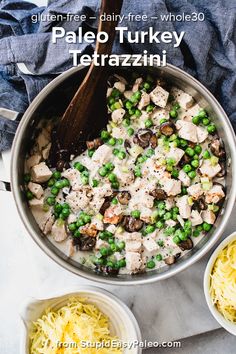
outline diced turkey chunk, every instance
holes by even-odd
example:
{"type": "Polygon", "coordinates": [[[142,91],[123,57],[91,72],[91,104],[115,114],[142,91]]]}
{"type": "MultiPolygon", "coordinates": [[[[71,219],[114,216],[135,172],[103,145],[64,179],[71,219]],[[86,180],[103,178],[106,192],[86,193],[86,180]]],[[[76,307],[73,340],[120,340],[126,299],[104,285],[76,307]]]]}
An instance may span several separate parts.
{"type": "Polygon", "coordinates": [[[102,220],[99,219],[95,217],[93,217],[91,222],[91,226],[92,224],[96,229],[100,231],[104,230],[104,225],[102,221],[102,220]]]}
{"type": "Polygon", "coordinates": [[[143,207],[148,208],[152,208],[154,203],[154,197],[153,197],[144,191],[142,190],[140,190],[131,198],[129,203],[129,207],[134,210],[136,209],[140,209],[140,211],[143,207]]]}
{"type": "Polygon", "coordinates": [[[43,232],[47,235],[51,232],[52,228],[53,225],[55,221],[55,218],[52,214],[47,220],[45,224],[43,232]]]}
{"type": "Polygon", "coordinates": [[[114,110],[112,113],[111,117],[113,122],[119,124],[121,123],[123,118],[125,114],[125,110],[123,108],[119,108],[119,109],[114,110]]]}
{"type": "Polygon", "coordinates": [[[126,267],[129,272],[134,273],[140,270],[142,264],[141,255],[139,253],[135,252],[127,252],[126,255],[126,267]]]}
{"type": "Polygon", "coordinates": [[[117,89],[122,93],[125,91],[125,86],[124,82],[118,81],[119,82],[115,82],[114,87],[117,89]]]}
{"type": "Polygon", "coordinates": [[[36,140],[36,141],[38,145],[38,147],[40,151],[46,146],[50,143],[50,136],[49,132],[45,129],[43,129],[42,132],[41,132],[36,140]]]}
{"type": "Polygon", "coordinates": [[[207,138],[208,137],[208,133],[206,129],[203,127],[197,127],[197,134],[198,142],[200,143],[204,142],[207,138]]]}
{"type": "Polygon", "coordinates": [[[68,257],[73,257],[73,256],[75,252],[75,248],[73,242],[73,240],[72,239],[68,239],[67,244],[67,251],[68,257]]]}
{"type": "Polygon", "coordinates": [[[62,177],[63,177],[69,180],[70,184],[70,185],[72,188],[72,190],[76,190],[81,189],[82,185],[80,177],[80,173],[77,169],[73,168],[69,168],[62,173],[62,177]]]}
{"type": "Polygon", "coordinates": [[[111,159],[113,155],[112,154],[112,148],[104,144],[100,146],[99,146],[95,152],[94,153],[92,157],[92,161],[96,162],[100,164],[106,163],[107,162],[111,159]]]}
{"type": "Polygon", "coordinates": [[[142,244],[141,245],[141,241],[132,240],[128,240],[127,239],[125,248],[126,252],[140,252],[142,244]]]}
{"type": "Polygon", "coordinates": [[[196,210],[192,210],[190,218],[190,220],[192,224],[192,226],[196,226],[202,224],[203,221],[201,216],[200,213],[196,210]]]}
{"type": "Polygon", "coordinates": [[[171,147],[170,151],[167,153],[166,157],[169,158],[173,158],[175,161],[175,165],[177,165],[185,153],[182,149],[178,148],[171,147]]]}
{"type": "Polygon", "coordinates": [[[196,199],[195,200],[199,198],[203,193],[204,192],[202,188],[201,183],[197,183],[197,184],[192,185],[189,187],[187,189],[188,194],[194,198],[192,199],[196,199]]]}
{"type": "Polygon", "coordinates": [[[133,92],[135,92],[139,90],[139,87],[143,81],[143,80],[141,77],[136,79],[132,89],[133,92]]]}
{"type": "Polygon", "coordinates": [[[185,195],[184,196],[177,198],[176,204],[179,209],[179,213],[182,218],[184,219],[188,219],[190,217],[191,213],[191,208],[188,202],[188,197],[189,196],[185,195]]]}
{"type": "Polygon", "coordinates": [[[105,211],[103,221],[104,223],[117,224],[121,221],[122,216],[122,212],[123,212],[119,205],[110,207],[105,211]]]}
{"type": "Polygon", "coordinates": [[[98,230],[97,230],[95,225],[93,224],[87,224],[83,226],[79,229],[81,233],[82,234],[92,237],[96,237],[96,236],[98,232],[98,230]]]}
{"type": "Polygon", "coordinates": [[[154,124],[158,126],[160,125],[160,121],[163,119],[165,119],[169,117],[169,113],[167,109],[159,108],[155,108],[151,115],[151,118],[154,124]]]}
{"type": "Polygon", "coordinates": [[[215,184],[210,190],[206,192],[206,197],[205,199],[206,203],[212,203],[217,204],[221,199],[225,197],[225,194],[222,188],[222,186],[215,184]]]}
{"type": "Polygon", "coordinates": [[[190,178],[183,170],[180,170],[179,173],[178,179],[181,181],[184,186],[190,186],[191,179],[190,178]]]}
{"type": "Polygon", "coordinates": [[[28,188],[33,194],[37,199],[40,199],[44,193],[42,186],[39,184],[31,182],[28,183],[28,188]]]}
{"type": "Polygon", "coordinates": [[[26,164],[28,169],[30,169],[34,166],[39,164],[41,160],[41,155],[39,154],[35,154],[31,156],[27,159],[26,164]]]}
{"type": "Polygon", "coordinates": [[[166,192],[168,196],[175,196],[180,193],[181,193],[181,181],[169,178],[165,178],[160,182],[162,182],[164,191],[166,192]]]}
{"type": "Polygon", "coordinates": [[[153,215],[152,209],[147,208],[143,207],[141,210],[141,212],[140,219],[147,223],[150,223],[152,218],[152,213],[153,215]]]}
{"type": "Polygon", "coordinates": [[[95,250],[98,250],[102,248],[103,247],[107,247],[108,245],[108,243],[106,241],[99,239],[96,241],[95,248],[95,250]]]}
{"type": "Polygon", "coordinates": [[[114,170],[114,174],[115,173],[117,177],[121,187],[124,187],[129,185],[134,182],[134,173],[132,171],[124,172],[118,167],[116,166],[114,170]]]}
{"type": "Polygon", "coordinates": [[[61,242],[62,242],[68,237],[66,231],[65,225],[63,221],[62,223],[61,220],[57,220],[53,225],[52,227],[51,234],[55,241],[60,243],[61,242]]]}
{"type": "Polygon", "coordinates": [[[48,230],[48,228],[50,228],[50,222],[52,217],[52,213],[50,208],[48,211],[44,211],[43,208],[44,203],[43,198],[39,199],[38,199],[35,198],[30,201],[29,202],[31,210],[32,213],[39,227],[43,232],[48,230]],[[47,226],[48,221],[49,223],[47,226]]]}
{"type": "Polygon", "coordinates": [[[210,210],[203,210],[201,213],[201,218],[202,216],[203,221],[209,224],[214,224],[216,217],[214,213],[210,210]]]}
{"type": "Polygon", "coordinates": [[[51,147],[51,143],[49,143],[44,149],[43,147],[42,154],[44,160],[48,159],[51,147]]]}
{"type": "Polygon", "coordinates": [[[155,89],[150,93],[150,97],[153,103],[158,106],[162,108],[165,108],[168,100],[169,94],[169,92],[168,92],[162,88],[163,87],[157,85],[155,89]]]}
{"type": "Polygon", "coordinates": [[[33,166],[31,170],[31,175],[33,182],[43,183],[49,180],[52,175],[52,173],[48,167],[45,162],[42,162],[37,165],[33,166]]]}
{"type": "Polygon", "coordinates": [[[171,95],[174,96],[175,100],[179,103],[180,107],[184,109],[188,109],[194,104],[194,100],[192,96],[178,88],[174,87],[171,91],[171,95]]]}
{"type": "Polygon", "coordinates": [[[141,98],[139,102],[138,109],[142,110],[145,107],[150,103],[150,98],[149,94],[148,94],[145,92],[143,92],[141,96],[141,98]]]}
{"type": "Polygon", "coordinates": [[[34,208],[42,209],[44,204],[44,198],[40,198],[40,199],[33,198],[33,199],[29,201],[29,205],[34,208]]]}
{"type": "Polygon", "coordinates": [[[124,97],[129,100],[130,100],[131,96],[132,98],[133,92],[134,91],[128,90],[130,91],[125,91],[124,93],[124,97]]]}
{"type": "Polygon", "coordinates": [[[220,164],[212,165],[210,160],[204,160],[204,161],[200,168],[200,172],[204,175],[210,177],[208,178],[212,178],[214,177],[221,171],[221,167],[220,164]]]}
{"type": "Polygon", "coordinates": [[[197,143],[198,142],[197,131],[196,125],[195,125],[191,122],[186,121],[182,120],[177,120],[176,125],[176,129],[177,127],[179,137],[195,143],[197,143]]]}
{"type": "Polygon", "coordinates": [[[69,216],[67,222],[68,220],[68,224],[73,223],[77,221],[77,216],[76,215],[71,213],[69,216]]]}
{"type": "Polygon", "coordinates": [[[88,205],[90,201],[89,197],[86,195],[86,191],[84,190],[77,190],[79,191],[74,191],[69,194],[66,198],[66,201],[70,206],[73,212],[75,213],[86,208],[88,205]]]}
{"type": "Polygon", "coordinates": [[[143,241],[143,245],[146,250],[147,251],[152,254],[156,252],[159,248],[159,247],[154,239],[149,237],[146,237],[143,241]]]}

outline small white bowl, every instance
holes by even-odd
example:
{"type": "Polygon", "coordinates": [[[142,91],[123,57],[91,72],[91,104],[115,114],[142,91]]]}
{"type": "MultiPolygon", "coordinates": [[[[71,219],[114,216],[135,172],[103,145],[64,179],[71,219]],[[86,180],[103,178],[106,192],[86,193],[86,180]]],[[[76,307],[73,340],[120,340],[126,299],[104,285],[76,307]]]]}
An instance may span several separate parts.
{"type": "Polygon", "coordinates": [[[229,321],[224,318],[222,314],[218,311],[211,298],[209,288],[210,290],[210,275],[211,275],[214,264],[220,252],[230,243],[235,240],[236,240],[236,232],[234,232],[222,241],[212,254],[207,264],[204,275],[204,290],[206,301],[211,312],[214,317],[220,325],[224,328],[230,333],[236,336],[236,325],[229,321]]]}
{"type": "MultiPolygon", "coordinates": [[[[125,304],[115,296],[109,292],[97,287],[89,286],[83,286],[74,288],[55,294],[49,298],[43,299],[42,300],[32,299],[28,300],[23,308],[21,315],[23,325],[21,345],[21,354],[29,354],[29,347],[30,343],[29,338],[29,333],[32,327],[32,322],[38,319],[48,307],[57,309],[66,304],[70,297],[77,296],[87,298],[88,302],[98,307],[100,311],[107,315],[110,321],[110,326],[111,334],[116,336],[125,343],[135,342],[136,343],[141,342],[141,334],[139,326],[133,314],[125,304]]],[[[143,351],[136,345],[132,349],[124,348],[124,354],[139,354],[143,351]]]]}

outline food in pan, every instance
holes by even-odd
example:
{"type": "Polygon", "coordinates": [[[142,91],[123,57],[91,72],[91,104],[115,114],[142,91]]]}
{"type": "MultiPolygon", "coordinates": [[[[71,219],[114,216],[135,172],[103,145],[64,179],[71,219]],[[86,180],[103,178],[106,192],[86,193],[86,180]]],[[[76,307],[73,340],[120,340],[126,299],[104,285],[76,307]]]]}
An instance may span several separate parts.
{"type": "Polygon", "coordinates": [[[30,354],[48,353],[53,354],[79,353],[88,354],[119,354],[122,352],[120,348],[119,341],[117,337],[111,335],[109,327],[109,319],[95,306],[86,302],[86,299],[78,298],[71,298],[66,305],[63,306],[56,310],[54,309],[49,309],[38,319],[34,322],[30,337],[30,354]],[[117,343],[116,345],[112,345],[113,341],[117,343]]]}
{"type": "Polygon", "coordinates": [[[64,252],[77,261],[99,272],[114,274],[125,273],[133,274],[173,264],[184,254],[193,248],[196,243],[210,231],[215,222],[225,196],[224,177],[226,173],[225,163],[226,155],[223,142],[218,135],[213,117],[200,106],[189,93],[150,75],[127,78],[115,75],[108,80],[107,103],[110,119],[107,126],[96,139],[87,142],[87,150],[79,156],[72,156],[71,162],[59,160],[56,169],[50,169],[48,161],[50,146],[52,124],[42,124],[38,135],[26,161],[25,190],[33,215],[43,233],[64,252]]]}
{"type": "Polygon", "coordinates": [[[233,241],[225,247],[219,254],[216,260],[212,270],[210,284],[210,294],[213,302],[221,314],[228,320],[236,324],[236,241],[233,241]]]}

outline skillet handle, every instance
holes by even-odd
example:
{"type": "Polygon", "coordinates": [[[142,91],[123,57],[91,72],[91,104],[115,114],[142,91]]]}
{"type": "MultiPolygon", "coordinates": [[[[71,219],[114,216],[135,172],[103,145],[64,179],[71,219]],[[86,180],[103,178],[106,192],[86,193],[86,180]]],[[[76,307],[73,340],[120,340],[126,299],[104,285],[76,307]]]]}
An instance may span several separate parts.
{"type": "MultiPolygon", "coordinates": [[[[4,151],[0,154],[0,172],[2,171],[1,170],[5,172],[4,176],[0,175],[0,191],[11,191],[10,178],[10,165],[11,153],[10,149],[6,151],[4,151]]],[[[0,107],[0,114],[3,118],[11,120],[15,120],[19,117],[19,113],[15,111],[0,107]]]]}

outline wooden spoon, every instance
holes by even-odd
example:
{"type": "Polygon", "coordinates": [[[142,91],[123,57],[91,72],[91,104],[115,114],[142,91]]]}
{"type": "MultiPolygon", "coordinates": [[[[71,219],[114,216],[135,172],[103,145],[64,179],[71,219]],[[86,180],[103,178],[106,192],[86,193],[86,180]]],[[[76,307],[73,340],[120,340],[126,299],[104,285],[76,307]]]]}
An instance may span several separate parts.
{"type": "MultiPolygon", "coordinates": [[[[101,129],[107,125],[108,117],[106,99],[106,89],[108,74],[107,68],[103,66],[95,66],[93,61],[83,81],[59,122],[55,135],[52,140],[52,146],[50,154],[50,161],[52,166],[56,166],[59,160],[69,160],[70,154],[82,152],[86,146],[85,141],[89,139],[95,138],[101,129]]],[[[99,55],[104,54],[110,54],[115,36],[115,28],[118,21],[103,21],[99,20],[98,32],[105,31],[109,36],[109,40],[105,43],[101,43],[97,42],[95,50],[99,55]]],[[[102,0],[100,15],[104,14],[111,15],[119,15],[122,7],[123,0],[102,0]]]]}

